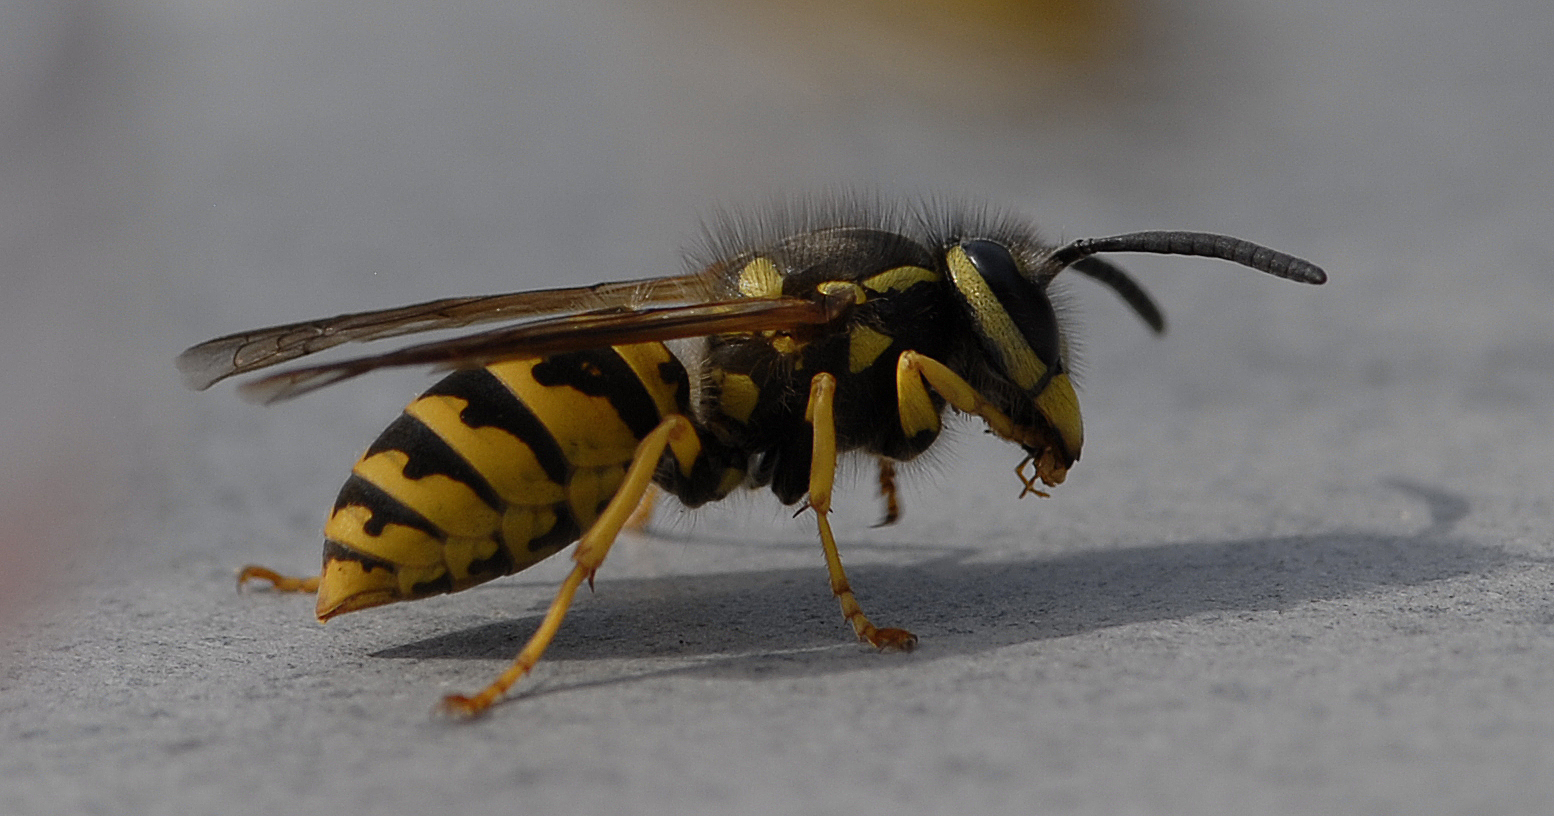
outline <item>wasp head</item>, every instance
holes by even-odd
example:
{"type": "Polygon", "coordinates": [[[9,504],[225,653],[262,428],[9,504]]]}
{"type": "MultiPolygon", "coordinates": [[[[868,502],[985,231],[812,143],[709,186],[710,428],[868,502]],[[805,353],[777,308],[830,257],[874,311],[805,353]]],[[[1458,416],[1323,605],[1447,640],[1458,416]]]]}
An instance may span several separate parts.
{"type": "Polygon", "coordinates": [[[1083,442],[1083,427],[1078,401],[1069,375],[1065,343],[1056,313],[1044,287],[1005,244],[987,239],[965,239],[950,247],[945,254],[946,267],[977,339],[979,370],[974,378],[979,392],[1015,423],[1012,439],[1024,448],[1028,457],[1019,467],[1029,492],[1036,478],[1050,486],[1061,482],[1080,454],[1083,442]],[[1035,476],[1028,478],[1022,474],[1027,463],[1035,465],[1035,476]]]}
{"type": "Polygon", "coordinates": [[[978,343],[966,372],[979,394],[1010,417],[1014,427],[1004,435],[1024,447],[1026,458],[1017,469],[1027,492],[1036,492],[1035,483],[1059,484],[1081,452],[1083,428],[1077,399],[1068,372],[1067,343],[1045,287],[1060,272],[1069,267],[1114,290],[1156,333],[1164,332],[1165,320],[1151,298],[1124,271],[1094,256],[1099,253],[1136,252],[1218,258],[1299,283],[1318,284],[1326,282],[1326,273],[1311,262],[1240,239],[1208,233],[1177,231],[1148,231],[1073,241],[1057,248],[1042,248],[1031,239],[1016,237],[1015,241],[964,238],[949,244],[944,254],[945,264],[978,343]],[[1027,465],[1034,465],[1034,475],[1026,475],[1027,465]]]}

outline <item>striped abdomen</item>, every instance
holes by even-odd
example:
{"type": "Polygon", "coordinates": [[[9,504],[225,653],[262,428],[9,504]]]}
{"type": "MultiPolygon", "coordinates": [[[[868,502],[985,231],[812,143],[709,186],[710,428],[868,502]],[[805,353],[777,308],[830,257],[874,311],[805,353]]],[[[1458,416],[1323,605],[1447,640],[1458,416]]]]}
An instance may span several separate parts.
{"type": "Polygon", "coordinates": [[[316,610],[320,619],[371,606],[459,590],[525,568],[562,549],[587,529],[617,490],[639,441],[670,414],[688,412],[689,386],[685,369],[661,343],[647,343],[506,362],[451,374],[413,402],[365,453],[340,493],[325,531],[324,565],[316,610]]]}

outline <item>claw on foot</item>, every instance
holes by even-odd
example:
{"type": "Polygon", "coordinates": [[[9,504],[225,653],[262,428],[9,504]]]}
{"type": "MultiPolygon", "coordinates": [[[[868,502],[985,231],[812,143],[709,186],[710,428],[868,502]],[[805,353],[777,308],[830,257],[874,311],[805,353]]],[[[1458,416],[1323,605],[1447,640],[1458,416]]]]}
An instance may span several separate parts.
{"type": "Polygon", "coordinates": [[[915,649],[918,640],[916,635],[906,630],[897,628],[881,628],[875,630],[872,637],[861,638],[866,642],[882,651],[892,651],[909,652],[915,649]]]}
{"type": "MultiPolygon", "coordinates": [[[[1023,498],[1027,495],[1033,494],[1043,498],[1050,498],[1050,494],[1037,487],[1038,482],[1046,481],[1040,470],[1040,465],[1027,476],[1026,470],[1027,466],[1037,463],[1037,458],[1035,454],[1029,454],[1020,462],[1015,471],[1024,486],[1018,497],[1023,498]]],[[[1049,480],[1046,484],[1052,484],[1049,480]]]]}
{"type": "Polygon", "coordinates": [[[445,696],[435,711],[441,715],[462,720],[468,720],[480,716],[489,707],[489,703],[483,703],[477,698],[456,694],[445,696]]]}
{"type": "Polygon", "coordinates": [[[285,576],[262,566],[247,565],[237,575],[237,584],[240,590],[251,580],[269,581],[272,591],[291,592],[317,592],[320,580],[318,576],[300,577],[285,576]]]}

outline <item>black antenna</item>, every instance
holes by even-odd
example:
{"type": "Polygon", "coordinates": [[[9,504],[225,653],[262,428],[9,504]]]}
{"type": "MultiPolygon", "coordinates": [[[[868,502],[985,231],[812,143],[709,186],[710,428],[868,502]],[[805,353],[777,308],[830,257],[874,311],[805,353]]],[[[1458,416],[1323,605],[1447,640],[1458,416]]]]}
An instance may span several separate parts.
{"type": "MultiPolygon", "coordinates": [[[[1240,239],[1216,234],[1182,231],[1147,231],[1100,238],[1079,239],[1053,251],[1047,260],[1062,269],[1098,253],[1135,252],[1209,257],[1229,261],[1279,277],[1310,284],[1323,284],[1327,279],[1325,271],[1308,261],[1240,239]]],[[[1091,264],[1077,269],[1113,287],[1138,310],[1137,304],[1109,273],[1098,274],[1091,264]]]]}
{"type": "Polygon", "coordinates": [[[1164,316],[1149,294],[1120,268],[1097,257],[1084,257],[1071,262],[1071,268],[1114,290],[1156,334],[1163,334],[1165,330],[1164,316]]]}

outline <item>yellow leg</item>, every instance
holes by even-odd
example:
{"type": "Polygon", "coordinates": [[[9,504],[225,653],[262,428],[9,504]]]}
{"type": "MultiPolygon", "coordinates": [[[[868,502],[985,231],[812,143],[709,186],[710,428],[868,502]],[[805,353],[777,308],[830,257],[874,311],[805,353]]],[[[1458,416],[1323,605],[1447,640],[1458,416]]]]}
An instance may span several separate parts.
{"type": "Polygon", "coordinates": [[[827,372],[813,377],[806,417],[813,427],[813,447],[808,502],[816,514],[832,590],[839,601],[845,618],[853,627],[859,639],[883,650],[909,651],[916,646],[917,637],[906,630],[890,628],[877,628],[865,616],[853,593],[843,568],[828,518],[837,455],[833,404],[836,385],[835,377],[827,372]]]}
{"type": "Polygon", "coordinates": [[[655,512],[656,502],[662,490],[656,485],[650,483],[648,489],[624,525],[625,529],[638,533],[644,532],[651,522],[655,512]]]}
{"type": "MultiPolygon", "coordinates": [[[[904,404],[916,404],[931,405],[923,386],[924,379],[947,401],[959,411],[980,416],[996,435],[1017,443],[1027,443],[1017,431],[1014,421],[985,400],[970,384],[941,363],[931,358],[910,350],[902,353],[898,359],[897,385],[899,397],[904,404]]],[[[918,429],[908,428],[909,433],[918,429]]]]}
{"type": "Polygon", "coordinates": [[[1021,495],[1032,492],[1045,495],[1033,487],[1036,479],[1052,487],[1064,481],[1070,460],[1060,460],[1053,441],[1044,430],[1032,427],[1022,427],[980,395],[971,385],[940,362],[909,349],[898,357],[897,385],[903,428],[909,435],[927,429],[938,430],[938,417],[928,396],[924,381],[959,411],[981,417],[992,432],[1002,438],[1038,452],[1023,462],[1017,470],[1026,488],[1021,495]],[[1028,477],[1023,474],[1027,463],[1035,466],[1036,476],[1028,477]]]}
{"type": "Polygon", "coordinates": [[[247,565],[238,573],[237,581],[240,588],[250,580],[262,580],[271,582],[273,591],[313,593],[317,591],[321,576],[295,577],[282,575],[267,568],[255,565],[247,565]]]}
{"type": "Polygon", "coordinates": [[[885,502],[885,516],[874,526],[879,527],[893,525],[899,518],[901,513],[896,484],[896,472],[893,460],[881,456],[878,460],[879,492],[885,502]]]}
{"type": "Polygon", "coordinates": [[[586,580],[592,585],[594,574],[603,562],[613,542],[651,486],[654,473],[666,448],[689,437],[694,440],[695,431],[689,420],[683,416],[673,414],[662,422],[640,442],[621,486],[599,517],[579,541],[573,556],[575,567],[564,581],[537,630],[502,675],[474,696],[450,695],[443,700],[442,709],[448,713],[465,717],[478,715],[502,697],[510,687],[531,670],[555,636],[580,585],[586,580]]]}

